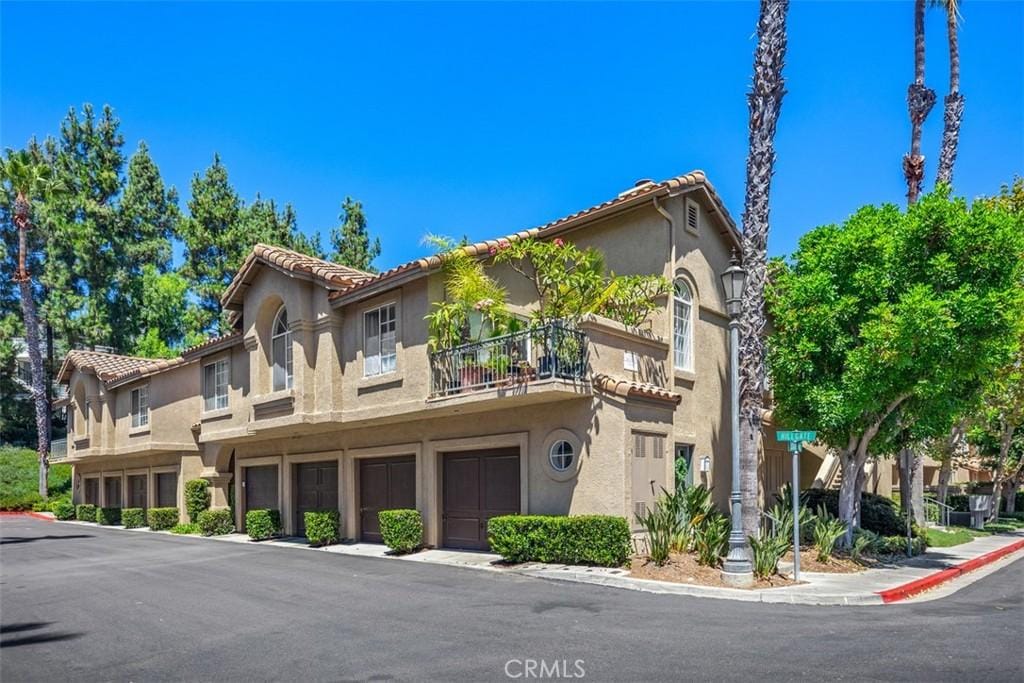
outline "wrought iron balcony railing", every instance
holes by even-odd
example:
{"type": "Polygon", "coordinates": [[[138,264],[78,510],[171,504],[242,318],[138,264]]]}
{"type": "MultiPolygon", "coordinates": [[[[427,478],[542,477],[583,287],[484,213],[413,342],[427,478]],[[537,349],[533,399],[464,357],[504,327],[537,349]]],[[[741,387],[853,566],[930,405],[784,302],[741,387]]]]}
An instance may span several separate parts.
{"type": "Polygon", "coordinates": [[[588,363],[588,348],[586,335],[576,328],[561,322],[556,322],[513,333],[436,351],[430,354],[431,376],[431,397],[441,397],[498,387],[512,387],[543,379],[556,378],[579,380],[585,379],[588,363]]]}

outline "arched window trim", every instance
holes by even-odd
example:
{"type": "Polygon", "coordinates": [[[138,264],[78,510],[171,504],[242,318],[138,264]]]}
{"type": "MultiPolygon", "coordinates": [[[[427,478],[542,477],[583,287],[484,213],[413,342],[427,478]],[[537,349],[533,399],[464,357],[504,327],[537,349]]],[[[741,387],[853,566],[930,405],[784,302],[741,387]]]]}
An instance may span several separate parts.
{"type": "Polygon", "coordinates": [[[288,321],[286,307],[282,306],[275,315],[271,331],[272,390],[277,391],[293,388],[293,364],[292,333],[288,325],[288,321]]]}
{"type": "Polygon", "coordinates": [[[677,277],[673,284],[673,349],[674,367],[678,370],[692,372],[694,368],[694,300],[691,287],[685,279],[677,277]]]}

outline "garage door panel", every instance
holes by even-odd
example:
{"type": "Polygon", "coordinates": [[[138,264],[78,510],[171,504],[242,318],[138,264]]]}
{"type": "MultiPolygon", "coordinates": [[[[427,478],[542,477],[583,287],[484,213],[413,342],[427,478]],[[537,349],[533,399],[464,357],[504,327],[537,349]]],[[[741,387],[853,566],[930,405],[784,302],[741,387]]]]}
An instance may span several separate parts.
{"type": "Polygon", "coordinates": [[[144,509],[147,508],[147,475],[131,475],[127,477],[128,485],[128,507],[140,508],[144,509]]]}
{"type": "Polygon", "coordinates": [[[278,465],[266,465],[264,466],[251,466],[245,468],[246,510],[261,509],[279,509],[278,490],[278,465]]]}
{"type": "Polygon", "coordinates": [[[504,449],[444,455],[444,480],[443,542],[447,547],[473,549],[488,549],[487,532],[487,521],[494,516],[519,513],[520,509],[520,457],[518,449],[504,449]]]}
{"type": "Polygon", "coordinates": [[[157,498],[156,503],[156,507],[177,507],[177,489],[178,475],[174,472],[156,473],[156,494],[157,498]]]}
{"type": "Polygon", "coordinates": [[[451,510],[476,510],[480,508],[480,459],[476,456],[450,456],[445,463],[445,507],[451,510]]]}
{"type": "Polygon", "coordinates": [[[414,456],[403,456],[397,458],[375,459],[365,459],[360,461],[360,490],[359,494],[360,522],[360,537],[364,542],[381,543],[382,539],[380,534],[378,513],[382,510],[403,508],[416,509],[416,466],[414,456]]]}
{"type": "Polygon", "coordinates": [[[481,462],[483,470],[483,509],[489,512],[518,512],[520,502],[519,473],[519,455],[511,456],[494,456],[483,458],[481,462]]]}
{"type": "Polygon", "coordinates": [[[338,470],[336,461],[325,461],[323,462],[303,463],[295,465],[295,529],[297,534],[305,535],[305,513],[309,511],[331,509],[338,509],[338,470]]]}

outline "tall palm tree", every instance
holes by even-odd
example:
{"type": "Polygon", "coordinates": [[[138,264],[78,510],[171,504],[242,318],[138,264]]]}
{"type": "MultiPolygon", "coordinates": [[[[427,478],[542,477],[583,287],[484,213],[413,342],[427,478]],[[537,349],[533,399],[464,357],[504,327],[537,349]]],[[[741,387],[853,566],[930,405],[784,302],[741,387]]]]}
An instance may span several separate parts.
{"type": "Polygon", "coordinates": [[[908,88],[907,100],[911,126],[911,143],[910,152],[903,157],[903,169],[907,184],[907,194],[908,204],[915,203],[922,189],[924,173],[924,157],[920,154],[922,127],[924,121],[934,105],[936,97],[935,92],[924,85],[925,71],[925,39],[924,28],[925,0],[915,0],[914,17],[915,49],[914,58],[915,78],[908,88]]]}
{"type": "Polygon", "coordinates": [[[14,195],[13,222],[18,232],[19,246],[18,267],[14,278],[18,283],[31,371],[31,391],[35,408],[38,443],[39,471],[39,493],[44,499],[48,497],[47,477],[48,473],[48,455],[50,448],[50,408],[45,387],[45,372],[40,348],[39,325],[31,277],[27,268],[28,252],[28,234],[32,227],[32,203],[34,199],[48,196],[59,189],[53,180],[49,166],[39,163],[25,150],[15,152],[8,150],[6,157],[0,164],[0,180],[5,190],[14,195]]]}
{"type": "Polygon", "coordinates": [[[761,0],[757,31],[758,41],[754,56],[752,88],[748,95],[749,121],[749,145],[746,169],[746,191],[743,218],[742,261],[748,277],[742,300],[739,359],[741,412],[740,427],[740,481],[744,531],[747,536],[758,534],[760,514],[758,476],[765,370],[765,350],[763,337],[766,321],[764,304],[767,275],[767,242],[769,230],[769,196],[775,161],[774,136],[785,90],[782,71],[787,47],[786,18],[790,0],[761,0]]]}
{"type": "Polygon", "coordinates": [[[959,133],[964,107],[964,99],[959,91],[960,69],[959,61],[958,38],[959,0],[932,0],[937,4],[943,5],[946,13],[949,54],[949,92],[944,100],[944,126],[937,173],[937,182],[952,185],[954,166],[958,150],[959,133]]]}

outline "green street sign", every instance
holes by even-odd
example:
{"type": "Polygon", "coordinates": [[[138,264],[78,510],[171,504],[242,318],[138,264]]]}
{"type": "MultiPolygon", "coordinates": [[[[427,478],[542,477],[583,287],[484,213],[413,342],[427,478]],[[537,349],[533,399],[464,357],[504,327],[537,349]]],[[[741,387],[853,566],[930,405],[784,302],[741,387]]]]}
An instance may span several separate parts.
{"type": "Polygon", "coordinates": [[[813,442],[816,438],[816,431],[808,431],[777,431],[777,440],[780,442],[813,442]]]}

